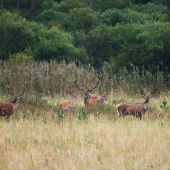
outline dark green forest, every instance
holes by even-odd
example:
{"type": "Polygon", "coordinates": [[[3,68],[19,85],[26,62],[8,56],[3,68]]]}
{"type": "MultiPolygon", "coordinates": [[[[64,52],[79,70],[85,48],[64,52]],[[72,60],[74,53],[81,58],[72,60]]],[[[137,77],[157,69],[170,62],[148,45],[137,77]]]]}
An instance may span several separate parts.
{"type": "Polygon", "coordinates": [[[154,65],[158,69],[167,70],[170,66],[170,29],[169,0],[82,0],[0,0],[0,58],[3,62],[5,60],[12,61],[16,60],[29,62],[34,61],[48,61],[55,60],[56,62],[65,61],[68,63],[73,61],[77,63],[87,64],[99,70],[104,67],[113,69],[110,70],[114,73],[125,68],[130,71],[134,66],[141,70],[149,70],[154,65]]]}

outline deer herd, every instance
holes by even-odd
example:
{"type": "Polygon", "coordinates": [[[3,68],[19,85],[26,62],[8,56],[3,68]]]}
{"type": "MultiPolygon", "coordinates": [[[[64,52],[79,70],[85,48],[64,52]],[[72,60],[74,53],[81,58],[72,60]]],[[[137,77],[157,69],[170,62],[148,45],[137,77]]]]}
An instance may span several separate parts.
{"type": "MultiPolygon", "coordinates": [[[[153,95],[156,91],[155,91],[151,94],[148,96],[145,95],[141,88],[140,87],[141,95],[145,98],[145,102],[143,103],[121,103],[116,106],[119,115],[117,116],[120,117],[126,115],[131,115],[136,116],[136,117],[141,119],[143,114],[148,110],[149,106],[149,102],[153,95]]],[[[78,89],[82,90],[84,93],[84,103],[86,107],[103,104],[106,99],[107,101],[107,93],[102,94],[100,93],[101,97],[100,101],[99,99],[98,101],[97,96],[98,95],[89,93],[92,92],[93,89],[97,88],[99,81],[97,83],[93,88],[86,90],[83,89],[78,86],[77,81],[74,81],[74,83],[78,89]]],[[[14,102],[1,102],[0,105],[0,116],[6,116],[6,120],[9,121],[10,117],[14,112],[17,109],[20,98],[22,98],[23,95],[25,90],[18,96],[16,96],[10,93],[8,87],[8,92],[14,100],[12,101],[14,102]]],[[[59,109],[62,110],[71,110],[72,112],[74,100],[76,97],[77,96],[73,93],[71,93],[71,100],[67,102],[64,102],[59,105],[59,109]]]]}
{"type": "MultiPolygon", "coordinates": [[[[145,102],[143,103],[121,103],[116,106],[119,114],[118,118],[119,117],[126,115],[131,115],[136,116],[136,117],[141,119],[143,114],[147,111],[149,107],[149,103],[150,99],[156,91],[155,91],[151,94],[148,96],[145,95],[141,88],[140,89],[142,96],[143,97],[145,98],[145,102]]],[[[89,93],[92,92],[93,89],[97,88],[99,81],[97,83],[93,88],[86,90],[83,89],[78,86],[77,81],[74,81],[74,83],[78,89],[82,90],[84,93],[84,103],[86,107],[102,104],[103,104],[104,101],[107,100],[107,96],[106,98],[107,93],[103,94],[100,93],[101,97],[100,101],[99,99],[98,101],[97,96],[98,95],[89,93]]],[[[73,106],[73,102],[75,97],[75,95],[73,92],[71,95],[71,101],[67,102],[64,102],[60,104],[59,108],[65,110],[72,110],[73,106]]]]}

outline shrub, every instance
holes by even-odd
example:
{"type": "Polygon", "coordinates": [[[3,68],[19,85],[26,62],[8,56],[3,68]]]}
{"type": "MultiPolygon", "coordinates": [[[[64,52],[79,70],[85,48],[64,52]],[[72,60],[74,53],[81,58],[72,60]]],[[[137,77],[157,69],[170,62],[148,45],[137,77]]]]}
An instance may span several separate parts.
{"type": "Polygon", "coordinates": [[[60,22],[65,18],[66,14],[65,14],[61,12],[57,12],[51,9],[50,10],[46,10],[41,13],[41,14],[34,18],[36,19],[33,19],[37,22],[40,22],[46,24],[50,22],[51,21],[57,22],[55,21],[60,22]]]}
{"type": "Polygon", "coordinates": [[[165,5],[160,5],[162,4],[157,5],[153,3],[148,3],[145,5],[133,5],[131,8],[131,10],[135,10],[134,11],[146,14],[152,19],[155,21],[157,21],[166,22],[167,20],[167,13],[166,11],[167,9],[165,5]]]}
{"type": "Polygon", "coordinates": [[[8,61],[9,64],[10,62],[10,66],[14,66],[20,64],[18,65],[25,63],[30,63],[34,61],[33,57],[32,56],[28,56],[23,53],[15,53],[17,54],[10,55],[8,61]]]}
{"type": "Polygon", "coordinates": [[[63,0],[60,4],[60,5],[57,10],[58,11],[66,13],[69,13],[70,10],[77,8],[81,8],[86,6],[84,3],[78,0],[63,0]]]}
{"type": "Polygon", "coordinates": [[[99,17],[99,22],[102,24],[106,24],[108,26],[114,26],[118,23],[124,22],[125,23],[138,23],[143,24],[146,22],[144,21],[150,20],[149,16],[136,12],[129,10],[131,9],[120,10],[116,9],[112,10],[111,9],[104,11],[99,17]]]}
{"type": "Polygon", "coordinates": [[[88,5],[95,11],[101,10],[102,12],[106,10],[115,8],[120,9],[126,8],[131,6],[131,0],[113,0],[115,1],[111,0],[104,0],[106,1],[100,0],[94,0],[96,1],[87,0],[88,5]]]}
{"type": "Polygon", "coordinates": [[[10,55],[14,56],[13,55],[18,53],[22,53],[28,56],[33,56],[35,60],[49,60],[54,59],[57,61],[64,60],[68,61],[73,60],[79,60],[82,62],[86,62],[86,55],[87,57],[86,50],[82,47],[83,48],[78,48],[74,47],[73,41],[73,37],[67,33],[56,28],[55,28],[48,30],[41,24],[38,24],[34,22],[29,22],[15,14],[8,12],[1,11],[0,16],[0,37],[1,41],[0,48],[0,59],[8,59],[10,55]]]}
{"type": "Polygon", "coordinates": [[[62,27],[67,30],[67,31],[72,32],[83,30],[86,32],[87,32],[91,29],[95,27],[97,24],[97,19],[93,14],[91,9],[89,8],[76,8],[72,10],[71,10],[69,14],[65,19],[62,24],[62,27]]]}

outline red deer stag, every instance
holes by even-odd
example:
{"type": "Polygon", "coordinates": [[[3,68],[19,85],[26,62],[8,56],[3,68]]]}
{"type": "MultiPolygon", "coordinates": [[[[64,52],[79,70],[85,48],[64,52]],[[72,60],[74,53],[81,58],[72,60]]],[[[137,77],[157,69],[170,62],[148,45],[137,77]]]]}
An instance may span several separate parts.
{"type": "Polygon", "coordinates": [[[73,93],[69,94],[71,95],[71,101],[61,103],[59,106],[59,109],[62,110],[71,110],[72,111],[73,106],[74,98],[76,98],[76,95],[73,93]]]}
{"type": "Polygon", "coordinates": [[[23,93],[22,93],[18,96],[13,95],[9,92],[9,88],[8,87],[8,92],[14,100],[13,102],[1,102],[0,105],[0,116],[6,116],[6,120],[8,121],[10,120],[10,116],[14,113],[18,106],[19,101],[22,96],[23,96],[25,89],[24,89],[23,93]]]}
{"type": "Polygon", "coordinates": [[[77,88],[83,91],[84,93],[84,104],[86,105],[87,100],[90,99],[97,99],[97,95],[95,94],[90,94],[90,93],[93,89],[97,88],[97,87],[99,83],[99,80],[96,85],[96,86],[93,87],[93,88],[86,90],[82,89],[78,86],[76,81],[74,81],[75,84],[77,88]]]}
{"type": "Polygon", "coordinates": [[[108,100],[107,99],[106,97],[107,93],[103,94],[99,94],[101,95],[101,99],[100,100],[94,99],[88,99],[86,102],[86,106],[91,106],[96,105],[103,104],[104,100],[108,100]]]}
{"type": "Polygon", "coordinates": [[[149,102],[151,97],[152,99],[154,92],[155,94],[156,90],[151,94],[148,96],[145,95],[141,89],[140,87],[140,89],[142,96],[143,97],[145,98],[145,102],[143,103],[134,103],[136,104],[130,103],[121,103],[117,105],[117,109],[119,113],[119,114],[118,118],[119,117],[126,115],[131,115],[136,116],[136,117],[141,119],[143,114],[146,114],[144,113],[148,110],[149,106],[149,102]]]}

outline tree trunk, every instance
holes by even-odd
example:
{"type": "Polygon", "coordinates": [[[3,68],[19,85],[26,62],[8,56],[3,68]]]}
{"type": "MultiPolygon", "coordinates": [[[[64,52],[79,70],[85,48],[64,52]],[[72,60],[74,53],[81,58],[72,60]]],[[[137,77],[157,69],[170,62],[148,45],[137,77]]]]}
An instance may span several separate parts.
{"type": "Polygon", "coordinates": [[[34,10],[43,0],[40,0],[36,2],[36,0],[34,0],[32,3],[30,10],[26,17],[27,21],[34,10]]]}
{"type": "Polygon", "coordinates": [[[166,0],[167,12],[168,22],[170,18],[169,13],[169,0],[166,0]]]}
{"type": "Polygon", "coordinates": [[[17,0],[17,13],[19,11],[20,5],[20,0],[17,0]]]}

